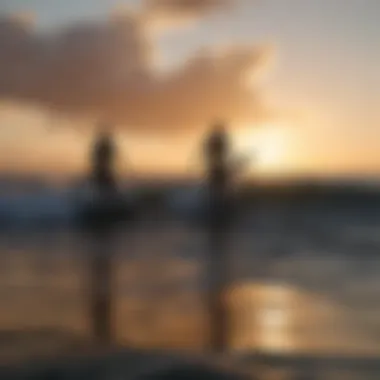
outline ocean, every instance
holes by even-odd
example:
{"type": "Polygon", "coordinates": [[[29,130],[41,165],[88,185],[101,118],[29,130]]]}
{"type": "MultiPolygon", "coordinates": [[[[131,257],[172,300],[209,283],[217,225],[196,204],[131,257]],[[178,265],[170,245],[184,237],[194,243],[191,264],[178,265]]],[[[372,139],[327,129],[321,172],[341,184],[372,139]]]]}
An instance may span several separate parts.
{"type": "MultiPolygon", "coordinates": [[[[139,221],[120,228],[106,238],[78,228],[73,223],[72,198],[65,192],[39,192],[32,194],[3,194],[0,204],[0,338],[0,358],[5,361],[33,355],[57,355],[61,352],[80,350],[84,343],[91,341],[94,289],[102,289],[98,282],[105,279],[93,277],[97,257],[106,257],[112,308],[112,336],[115,344],[135,348],[152,348],[200,351],[207,349],[210,316],[207,303],[207,293],[211,280],[216,277],[218,254],[214,252],[210,263],[208,231],[183,217],[142,216],[139,221]]],[[[222,295],[229,318],[229,352],[246,354],[257,351],[272,354],[301,355],[339,355],[353,358],[380,355],[380,203],[373,199],[343,203],[303,198],[289,202],[281,200],[256,202],[244,208],[244,215],[223,236],[223,254],[226,259],[222,295]]]]}

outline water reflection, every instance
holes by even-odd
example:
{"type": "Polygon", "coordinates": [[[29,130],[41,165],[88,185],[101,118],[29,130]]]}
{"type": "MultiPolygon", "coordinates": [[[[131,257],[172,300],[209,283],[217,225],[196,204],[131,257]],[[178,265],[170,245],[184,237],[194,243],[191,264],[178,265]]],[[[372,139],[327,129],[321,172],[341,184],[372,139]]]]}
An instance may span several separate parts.
{"type": "MultiPolygon", "coordinates": [[[[114,276],[115,282],[108,290],[113,292],[108,298],[114,312],[112,337],[115,342],[137,347],[191,348],[200,349],[207,345],[208,313],[204,301],[204,260],[200,260],[201,254],[178,256],[178,236],[172,236],[166,232],[161,236],[159,232],[150,235],[150,242],[144,234],[137,235],[132,255],[130,251],[130,236],[120,236],[113,241],[117,246],[107,244],[107,251],[94,240],[91,244],[77,238],[56,235],[56,244],[60,253],[31,242],[24,244],[22,249],[10,243],[2,245],[1,260],[7,269],[0,278],[0,330],[5,331],[20,331],[40,329],[57,329],[83,340],[90,338],[98,328],[89,324],[91,314],[97,308],[94,295],[102,293],[102,285],[114,276]],[[96,259],[95,248],[99,250],[100,258],[96,259]],[[72,249],[75,238],[77,249],[72,249]],[[93,281],[87,276],[93,272],[93,281]],[[149,249],[153,244],[157,249],[149,249]]],[[[377,300],[380,293],[380,261],[374,258],[368,265],[372,269],[364,272],[358,269],[362,259],[348,259],[341,255],[322,257],[317,253],[304,256],[296,253],[274,260],[259,256],[253,257],[242,251],[237,251],[229,268],[231,275],[225,288],[225,298],[231,324],[231,338],[229,343],[232,350],[248,350],[255,349],[292,352],[331,352],[363,354],[380,352],[380,308],[377,300]]],[[[188,239],[183,239],[183,245],[193,244],[195,236],[200,247],[206,247],[204,237],[189,232],[188,239]]],[[[240,238],[241,247],[245,246],[240,238]]]]}
{"type": "Polygon", "coordinates": [[[89,244],[91,249],[88,253],[88,271],[89,283],[88,290],[89,310],[89,324],[91,327],[92,336],[95,340],[95,342],[103,345],[112,344],[114,337],[114,272],[113,268],[114,262],[113,239],[112,231],[105,229],[97,229],[92,231],[89,237],[89,244]]]}
{"type": "Polygon", "coordinates": [[[254,319],[253,338],[249,347],[256,346],[265,350],[281,350],[294,348],[294,337],[291,336],[291,325],[294,318],[293,313],[296,294],[292,289],[284,286],[272,284],[262,284],[257,286],[251,286],[250,291],[252,299],[251,317],[254,319]]]}

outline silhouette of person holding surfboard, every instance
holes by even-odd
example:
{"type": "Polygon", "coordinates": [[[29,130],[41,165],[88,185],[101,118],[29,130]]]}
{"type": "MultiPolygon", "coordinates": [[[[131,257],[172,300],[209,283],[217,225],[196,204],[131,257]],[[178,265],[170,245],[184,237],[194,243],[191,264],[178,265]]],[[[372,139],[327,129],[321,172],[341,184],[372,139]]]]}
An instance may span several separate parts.
{"type": "Polygon", "coordinates": [[[230,145],[228,136],[224,126],[222,123],[217,123],[213,128],[206,142],[205,151],[206,164],[208,172],[207,177],[208,177],[209,185],[212,189],[218,193],[226,191],[229,177],[228,168],[228,160],[230,145]]]}
{"type": "Polygon", "coordinates": [[[232,144],[227,131],[223,123],[218,122],[212,128],[210,133],[205,142],[204,151],[208,195],[207,200],[207,220],[209,251],[208,271],[209,275],[210,287],[207,297],[208,308],[210,319],[210,348],[217,352],[222,352],[228,349],[230,341],[231,326],[229,306],[225,303],[225,296],[231,281],[230,276],[231,258],[228,254],[228,244],[230,228],[236,216],[236,209],[232,194],[233,183],[246,167],[249,161],[249,157],[233,157],[232,144]]]}
{"type": "Polygon", "coordinates": [[[206,170],[207,171],[206,175],[208,183],[208,186],[213,195],[218,197],[223,196],[227,196],[235,179],[246,170],[247,166],[252,160],[252,154],[243,156],[233,157],[230,138],[224,124],[218,121],[213,127],[205,143],[204,151],[206,170]]]}

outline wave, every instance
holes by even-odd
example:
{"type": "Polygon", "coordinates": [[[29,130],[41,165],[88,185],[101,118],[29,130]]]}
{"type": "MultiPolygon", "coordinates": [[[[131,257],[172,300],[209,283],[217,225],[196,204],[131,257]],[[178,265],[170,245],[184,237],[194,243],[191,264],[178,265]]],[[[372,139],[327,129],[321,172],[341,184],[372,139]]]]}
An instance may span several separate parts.
{"type": "MultiPolygon", "coordinates": [[[[0,225],[3,229],[10,227],[18,228],[27,227],[25,228],[42,227],[49,228],[74,225],[77,221],[84,206],[89,205],[94,195],[87,189],[65,189],[61,190],[47,190],[31,193],[24,193],[0,195],[0,225]]],[[[129,192],[123,195],[123,199],[133,201],[134,192],[129,192]]]]}
{"type": "MultiPolygon", "coordinates": [[[[21,191],[4,193],[0,195],[0,228],[3,230],[10,227],[15,228],[35,228],[39,227],[50,228],[62,226],[72,226],[77,222],[83,207],[89,204],[93,200],[94,194],[90,187],[86,185],[72,188],[58,189],[45,188],[32,191],[26,187],[24,192],[21,191]]],[[[166,191],[162,200],[168,212],[178,216],[191,219],[200,213],[203,205],[204,190],[202,186],[193,186],[182,189],[170,190],[166,191]]],[[[135,204],[138,208],[139,198],[139,189],[130,187],[120,192],[121,198],[121,203],[135,204]]]]}

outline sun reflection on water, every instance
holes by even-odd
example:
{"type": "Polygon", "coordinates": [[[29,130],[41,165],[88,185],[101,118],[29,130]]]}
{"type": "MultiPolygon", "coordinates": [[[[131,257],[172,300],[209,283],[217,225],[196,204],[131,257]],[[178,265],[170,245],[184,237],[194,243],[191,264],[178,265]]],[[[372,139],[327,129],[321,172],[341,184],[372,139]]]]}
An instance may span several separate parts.
{"type": "Polygon", "coordinates": [[[268,286],[263,286],[259,297],[257,301],[257,314],[256,319],[257,329],[259,333],[258,338],[258,344],[263,348],[281,349],[290,348],[292,339],[289,331],[292,320],[292,312],[291,303],[294,297],[294,295],[289,288],[272,285],[268,286]]]}
{"type": "Polygon", "coordinates": [[[234,326],[236,339],[234,339],[234,347],[241,349],[250,349],[254,348],[275,351],[281,350],[281,351],[294,349],[295,344],[295,340],[291,330],[295,316],[294,315],[295,305],[299,296],[296,290],[286,285],[270,283],[264,284],[258,284],[252,283],[235,286],[230,294],[231,301],[235,303],[235,311],[238,316],[236,325],[234,326]]]}

